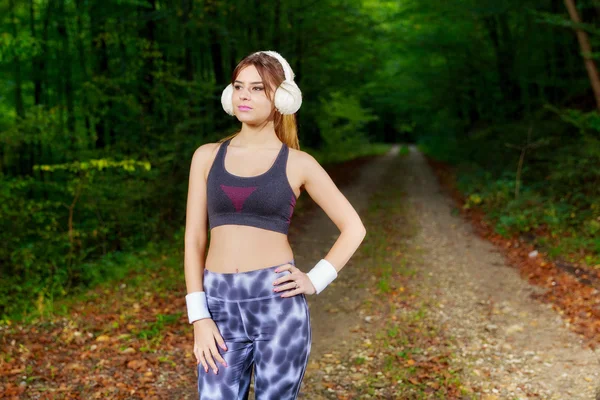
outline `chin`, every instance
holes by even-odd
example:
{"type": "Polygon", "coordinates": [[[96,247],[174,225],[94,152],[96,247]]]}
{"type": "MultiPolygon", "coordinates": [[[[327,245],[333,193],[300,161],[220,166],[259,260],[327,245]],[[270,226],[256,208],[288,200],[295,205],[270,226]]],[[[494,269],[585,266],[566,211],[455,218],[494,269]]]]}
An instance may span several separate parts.
{"type": "Polygon", "coordinates": [[[263,123],[266,121],[267,117],[263,118],[256,118],[255,116],[251,116],[243,114],[236,114],[237,119],[241,122],[251,125],[258,125],[263,123]]]}

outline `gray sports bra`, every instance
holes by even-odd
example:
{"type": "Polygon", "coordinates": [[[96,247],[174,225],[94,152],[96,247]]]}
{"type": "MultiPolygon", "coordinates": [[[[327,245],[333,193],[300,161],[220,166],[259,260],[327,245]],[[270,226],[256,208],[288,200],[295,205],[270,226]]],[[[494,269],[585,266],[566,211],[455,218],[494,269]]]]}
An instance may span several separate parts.
{"type": "Polygon", "coordinates": [[[225,168],[224,162],[227,149],[231,139],[221,143],[216,157],[212,165],[207,178],[207,205],[209,229],[226,224],[253,226],[260,228],[287,234],[296,201],[296,197],[287,179],[286,168],[289,151],[288,147],[284,142],[271,169],[262,174],[250,177],[243,177],[231,174],[225,168]]]}

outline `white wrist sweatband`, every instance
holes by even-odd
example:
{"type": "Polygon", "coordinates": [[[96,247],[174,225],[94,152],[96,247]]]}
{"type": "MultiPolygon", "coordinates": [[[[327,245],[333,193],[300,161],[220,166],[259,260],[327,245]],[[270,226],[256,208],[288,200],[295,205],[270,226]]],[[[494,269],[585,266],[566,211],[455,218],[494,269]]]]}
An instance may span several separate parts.
{"type": "Polygon", "coordinates": [[[199,291],[190,293],[185,296],[189,321],[190,324],[197,320],[207,318],[211,318],[211,316],[207,306],[207,302],[206,295],[204,291],[199,291]]]}
{"type": "Polygon", "coordinates": [[[318,294],[324,290],[337,276],[337,271],[333,265],[325,259],[321,259],[307,274],[312,283],[316,290],[316,294],[318,294]]]}

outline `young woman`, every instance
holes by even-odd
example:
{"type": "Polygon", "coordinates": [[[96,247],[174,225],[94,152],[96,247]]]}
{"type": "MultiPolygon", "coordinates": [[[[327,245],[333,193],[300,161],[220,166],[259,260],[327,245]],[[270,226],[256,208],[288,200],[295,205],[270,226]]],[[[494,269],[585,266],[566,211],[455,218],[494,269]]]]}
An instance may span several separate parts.
{"type": "Polygon", "coordinates": [[[226,400],[247,399],[252,372],[254,368],[256,400],[288,400],[297,398],[311,349],[311,330],[309,312],[305,296],[319,293],[334,280],[367,234],[358,214],[321,166],[311,155],[299,150],[295,114],[301,104],[301,92],[293,80],[294,74],[285,59],[274,51],[252,53],[242,60],[233,72],[232,80],[222,94],[223,109],[242,123],[240,131],[215,143],[204,144],[195,151],[191,161],[185,235],[185,278],[187,289],[186,301],[189,321],[194,326],[194,348],[198,369],[198,389],[201,400],[226,400]],[[287,235],[294,208],[303,187],[340,230],[341,234],[329,252],[307,274],[296,266],[287,235]],[[211,234],[209,251],[204,260],[207,243],[207,224],[211,234]]]}

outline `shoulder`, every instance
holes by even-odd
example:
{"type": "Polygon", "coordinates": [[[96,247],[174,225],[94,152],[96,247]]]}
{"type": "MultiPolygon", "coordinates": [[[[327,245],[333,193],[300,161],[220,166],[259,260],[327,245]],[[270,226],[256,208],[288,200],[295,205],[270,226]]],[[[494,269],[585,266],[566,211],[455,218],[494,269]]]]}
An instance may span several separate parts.
{"type": "Polygon", "coordinates": [[[297,171],[301,171],[302,179],[303,182],[307,182],[312,177],[324,174],[327,174],[325,170],[315,158],[314,156],[304,151],[293,149],[290,148],[289,156],[290,158],[290,163],[294,166],[297,171]]]}
{"type": "Polygon", "coordinates": [[[289,151],[289,157],[293,160],[294,164],[298,165],[298,166],[303,168],[316,167],[320,167],[320,165],[316,159],[310,154],[304,151],[290,148],[289,151]]]}
{"type": "Polygon", "coordinates": [[[216,154],[221,143],[207,143],[198,147],[195,151],[192,157],[191,166],[192,171],[197,172],[204,173],[207,169],[208,166],[212,164],[212,162],[216,156],[216,154]]]}
{"type": "Polygon", "coordinates": [[[310,154],[304,151],[290,148],[289,156],[294,162],[296,164],[303,167],[308,167],[312,165],[319,165],[319,162],[310,154]]]}
{"type": "Polygon", "coordinates": [[[193,158],[193,159],[200,158],[206,158],[206,157],[211,155],[215,152],[216,152],[221,143],[205,143],[197,148],[194,153],[193,158]]]}

